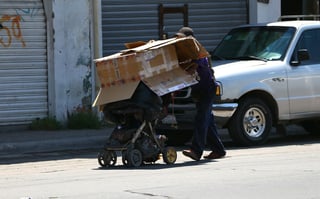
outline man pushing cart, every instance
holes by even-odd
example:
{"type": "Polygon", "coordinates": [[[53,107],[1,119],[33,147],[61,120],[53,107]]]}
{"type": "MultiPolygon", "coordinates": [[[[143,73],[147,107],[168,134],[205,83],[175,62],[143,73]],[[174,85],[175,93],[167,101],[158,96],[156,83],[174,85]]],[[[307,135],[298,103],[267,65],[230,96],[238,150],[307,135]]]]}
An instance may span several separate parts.
{"type": "Polygon", "coordinates": [[[163,117],[162,111],[163,105],[161,97],[167,94],[198,83],[195,78],[195,66],[192,61],[200,57],[208,56],[208,52],[192,37],[186,37],[155,41],[141,44],[141,42],[128,44],[129,48],[118,53],[95,60],[96,64],[97,72],[100,82],[100,90],[93,105],[98,107],[104,114],[106,120],[117,125],[98,156],[98,161],[101,166],[105,167],[114,166],[117,161],[117,152],[120,152],[122,156],[122,163],[127,166],[132,166],[137,167],[145,163],[154,163],[162,157],[165,163],[170,164],[174,164],[178,155],[173,147],[169,147],[165,145],[166,137],[163,135],[157,135],[155,131],[155,126],[158,120],[163,117]]]}

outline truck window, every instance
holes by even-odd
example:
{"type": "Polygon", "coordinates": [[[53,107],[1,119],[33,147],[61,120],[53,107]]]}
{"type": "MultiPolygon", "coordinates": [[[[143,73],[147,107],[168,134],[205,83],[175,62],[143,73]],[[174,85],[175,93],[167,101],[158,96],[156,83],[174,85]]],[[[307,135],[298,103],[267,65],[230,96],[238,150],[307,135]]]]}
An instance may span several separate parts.
{"type": "Polygon", "coordinates": [[[231,59],[238,59],[245,60],[246,58],[249,60],[253,58],[253,57],[265,60],[278,60],[283,59],[287,50],[289,44],[293,37],[296,28],[286,27],[274,27],[258,26],[256,27],[246,27],[238,28],[234,29],[228,33],[217,47],[213,53],[213,58],[230,60],[231,59]]]}
{"type": "Polygon", "coordinates": [[[301,65],[318,64],[320,63],[320,29],[315,29],[313,30],[307,30],[303,32],[299,40],[295,49],[294,55],[296,60],[298,50],[304,49],[305,51],[306,49],[309,55],[309,59],[308,60],[304,60],[300,62],[301,65]]]}

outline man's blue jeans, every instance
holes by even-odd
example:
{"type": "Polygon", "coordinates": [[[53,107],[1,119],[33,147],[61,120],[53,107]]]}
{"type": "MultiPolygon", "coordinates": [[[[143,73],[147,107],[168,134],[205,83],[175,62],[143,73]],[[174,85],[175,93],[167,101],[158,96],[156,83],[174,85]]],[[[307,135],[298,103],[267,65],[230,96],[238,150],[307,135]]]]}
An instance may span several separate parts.
{"type": "Polygon", "coordinates": [[[198,99],[200,100],[196,102],[196,106],[197,110],[195,118],[195,127],[193,136],[191,149],[198,155],[201,156],[206,146],[206,145],[213,151],[221,155],[225,155],[226,154],[224,146],[219,137],[215,123],[214,118],[214,116],[212,112],[212,103],[213,99],[209,97],[205,98],[198,99]]]}

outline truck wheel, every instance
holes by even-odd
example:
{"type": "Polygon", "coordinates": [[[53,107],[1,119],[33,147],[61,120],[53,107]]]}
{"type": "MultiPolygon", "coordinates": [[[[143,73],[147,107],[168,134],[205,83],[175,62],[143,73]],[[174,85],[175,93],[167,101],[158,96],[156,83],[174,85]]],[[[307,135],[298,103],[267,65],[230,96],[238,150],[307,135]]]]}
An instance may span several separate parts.
{"type": "Polygon", "coordinates": [[[247,98],[240,101],[239,105],[237,110],[231,119],[228,127],[229,133],[232,139],[238,144],[248,146],[256,145],[260,145],[266,142],[269,136],[272,126],[272,117],[271,112],[269,108],[262,100],[255,98],[247,98]]]}

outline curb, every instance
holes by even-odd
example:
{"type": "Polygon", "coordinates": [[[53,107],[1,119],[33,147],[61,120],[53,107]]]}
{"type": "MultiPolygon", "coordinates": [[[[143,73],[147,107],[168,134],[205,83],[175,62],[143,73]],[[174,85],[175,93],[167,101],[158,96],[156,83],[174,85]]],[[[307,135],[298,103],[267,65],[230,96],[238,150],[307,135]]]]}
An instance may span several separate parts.
{"type": "Polygon", "coordinates": [[[4,133],[0,133],[0,156],[8,156],[16,154],[21,154],[41,152],[50,152],[68,150],[96,149],[102,148],[112,131],[112,128],[104,128],[106,129],[92,130],[77,130],[55,131],[23,131],[4,133]]]}

